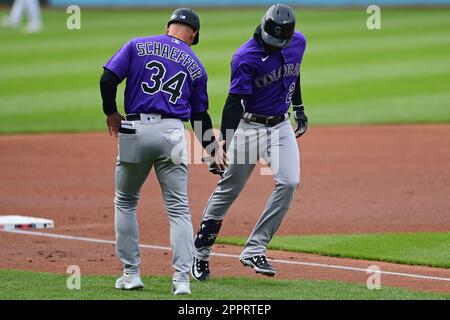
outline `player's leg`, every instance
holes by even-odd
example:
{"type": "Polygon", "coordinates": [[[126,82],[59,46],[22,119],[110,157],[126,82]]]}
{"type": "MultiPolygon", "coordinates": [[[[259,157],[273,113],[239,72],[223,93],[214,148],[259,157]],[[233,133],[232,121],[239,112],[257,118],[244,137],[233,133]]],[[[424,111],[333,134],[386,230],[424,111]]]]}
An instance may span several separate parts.
{"type": "MultiPolygon", "coordinates": [[[[170,241],[172,249],[172,265],[175,270],[173,277],[175,295],[178,283],[189,283],[189,273],[193,258],[193,229],[189,207],[188,198],[188,177],[187,154],[187,145],[185,137],[184,126],[181,121],[173,119],[165,119],[161,124],[161,128],[159,137],[161,140],[159,144],[161,149],[157,159],[154,161],[155,170],[162,192],[165,206],[168,216],[170,224],[170,241]]],[[[187,286],[187,290],[189,290],[188,284],[182,284],[187,286]]]]}
{"type": "Polygon", "coordinates": [[[217,187],[206,205],[201,223],[195,239],[194,264],[192,270],[193,277],[199,280],[206,280],[209,276],[209,260],[214,242],[219,232],[224,218],[230,207],[242,190],[247,182],[256,164],[261,152],[266,151],[260,145],[261,125],[241,122],[231,142],[228,153],[230,160],[230,164],[225,172],[223,177],[218,183],[217,187]]]}
{"type": "MultiPolygon", "coordinates": [[[[265,259],[265,254],[267,245],[280,225],[290,206],[300,181],[300,158],[299,151],[296,139],[289,121],[286,121],[281,124],[273,128],[269,144],[268,152],[265,157],[274,175],[275,185],[275,189],[270,198],[261,216],[248,240],[240,257],[241,261],[254,257],[265,259]]],[[[267,275],[274,275],[269,269],[267,275]]],[[[248,266],[256,263],[248,261],[248,266]]],[[[258,259],[257,264],[262,262],[258,259]]],[[[267,264],[263,260],[262,264],[267,264]]]]}
{"type": "Polygon", "coordinates": [[[233,164],[231,163],[225,173],[223,178],[219,181],[216,189],[209,199],[204,210],[202,221],[196,236],[194,257],[207,262],[211,253],[211,248],[220,230],[224,218],[230,207],[239,194],[246,183],[253,170],[255,165],[237,164],[233,164]]]}
{"type": "Polygon", "coordinates": [[[114,203],[115,205],[116,252],[118,257],[124,265],[124,274],[138,275],[140,271],[140,258],[138,232],[136,213],[137,204],[140,197],[140,190],[148,175],[152,166],[152,161],[149,155],[146,154],[146,149],[142,147],[149,139],[149,135],[125,135],[119,134],[119,154],[116,166],[115,180],[116,186],[114,203]]]}

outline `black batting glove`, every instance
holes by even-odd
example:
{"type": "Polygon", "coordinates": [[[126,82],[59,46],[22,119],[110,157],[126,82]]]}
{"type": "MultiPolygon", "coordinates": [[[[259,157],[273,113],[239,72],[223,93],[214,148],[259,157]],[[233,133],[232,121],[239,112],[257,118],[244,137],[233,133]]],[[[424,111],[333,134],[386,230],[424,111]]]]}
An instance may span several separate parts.
{"type": "Polygon", "coordinates": [[[228,156],[225,151],[226,141],[221,141],[215,144],[215,148],[210,152],[211,157],[206,157],[202,159],[204,162],[208,163],[208,171],[215,175],[220,175],[222,178],[225,171],[229,164],[228,156]]]}
{"type": "Polygon", "coordinates": [[[306,115],[305,114],[303,105],[299,105],[301,106],[294,106],[293,109],[294,113],[294,117],[296,124],[294,131],[296,138],[301,137],[306,131],[308,127],[308,119],[306,115]]]}
{"type": "Polygon", "coordinates": [[[219,175],[219,176],[223,177],[224,171],[223,169],[219,168],[217,164],[214,162],[213,162],[209,164],[208,168],[209,172],[215,175],[219,175]]]}

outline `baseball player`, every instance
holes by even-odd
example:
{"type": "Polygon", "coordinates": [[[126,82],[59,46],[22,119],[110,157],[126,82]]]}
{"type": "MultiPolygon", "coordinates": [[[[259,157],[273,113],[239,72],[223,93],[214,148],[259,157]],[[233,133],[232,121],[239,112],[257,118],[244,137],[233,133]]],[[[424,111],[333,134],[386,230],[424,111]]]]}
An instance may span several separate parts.
{"type": "Polygon", "coordinates": [[[258,159],[263,158],[268,164],[274,176],[275,188],[259,220],[256,224],[240,256],[240,260],[243,265],[252,267],[256,272],[273,277],[277,271],[268,262],[265,255],[267,245],[280,225],[290,206],[300,180],[300,157],[296,139],[305,133],[308,123],[302,103],[300,84],[300,67],[307,42],[303,34],[295,30],[295,18],[293,10],[288,5],[276,4],[268,9],[252,38],[242,45],[233,55],[231,63],[231,80],[229,92],[223,111],[221,131],[228,147],[229,165],[224,172],[213,163],[209,171],[223,175],[205,208],[203,218],[195,239],[194,262],[192,266],[192,276],[196,279],[202,281],[210,278],[209,261],[212,246],[218,234],[226,213],[245,185],[253,170],[258,159]],[[296,127],[294,131],[290,123],[288,111],[292,103],[296,127]],[[257,161],[251,162],[252,156],[257,161]]]}
{"type": "Polygon", "coordinates": [[[42,25],[41,14],[39,0],[15,0],[12,7],[10,15],[2,20],[2,26],[6,27],[17,28],[20,24],[25,11],[28,11],[29,22],[25,30],[28,33],[33,33],[41,31],[42,25]]]}
{"type": "MultiPolygon", "coordinates": [[[[110,133],[118,136],[119,146],[115,177],[115,210],[116,248],[117,254],[124,266],[123,275],[114,283],[117,289],[136,289],[144,287],[140,277],[140,260],[136,208],[142,186],[153,166],[160,185],[166,210],[170,221],[170,241],[173,253],[172,265],[175,270],[173,277],[173,294],[190,294],[189,275],[193,257],[193,229],[189,210],[187,190],[188,182],[187,157],[187,144],[184,131],[184,121],[190,120],[194,127],[199,122],[202,126],[201,135],[212,128],[211,119],[208,113],[207,74],[202,64],[191,49],[191,45],[198,44],[200,24],[198,15],[190,9],[182,8],[174,11],[166,27],[166,34],[136,38],[129,41],[104,65],[104,72],[100,81],[100,86],[107,125],[110,133]],[[117,85],[126,78],[124,107],[126,114],[125,118],[117,111],[116,100],[117,85]]],[[[218,161],[224,157],[223,150],[214,138],[205,141],[199,136],[204,147],[212,146],[211,156],[218,161]]]]}

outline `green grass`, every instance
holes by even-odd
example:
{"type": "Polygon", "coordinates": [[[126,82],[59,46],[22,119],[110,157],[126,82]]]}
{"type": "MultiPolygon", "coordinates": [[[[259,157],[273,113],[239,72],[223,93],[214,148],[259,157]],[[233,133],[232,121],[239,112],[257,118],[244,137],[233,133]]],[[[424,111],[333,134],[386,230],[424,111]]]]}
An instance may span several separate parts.
{"type": "Polygon", "coordinates": [[[113,288],[115,277],[111,276],[81,276],[81,290],[68,290],[66,284],[68,275],[64,274],[40,273],[26,271],[8,270],[0,270],[0,300],[9,299],[141,299],[212,299],[216,300],[235,299],[276,299],[280,300],[309,299],[421,299],[450,299],[450,295],[418,292],[395,288],[383,287],[379,290],[368,290],[365,284],[346,283],[342,282],[302,280],[282,280],[238,278],[216,278],[204,283],[192,282],[191,287],[193,295],[189,297],[174,297],[170,292],[172,280],[168,277],[161,277],[147,276],[143,278],[145,289],[138,291],[120,291],[113,288]]]}
{"type": "MultiPolygon", "coordinates": [[[[416,265],[421,265],[446,268],[450,268],[450,232],[443,232],[441,233],[409,233],[375,234],[333,235],[284,236],[277,236],[273,238],[269,245],[269,249],[317,254],[327,256],[361,259],[416,265]]],[[[217,239],[217,243],[237,245],[244,245],[246,240],[244,237],[221,237],[217,239]]]]}
{"type": "MultiPolygon", "coordinates": [[[[297,9],[298,27],[308,37],[308,46],[302,70],[304,102],[312,125],[442,122],[450,122],[450,90],[450,9],[402,9],[384,8],[382,12],[382,30],[368,31],[365,26],[367,15],[362,7],[358,10],[316,9],[297,9]]],[[[38,35],[25,35],[16,30],[0,29],[0,133],[28,132],[104,130],[104,119],[101,111],[98,84],[102,64],[127,40],[136,36],[162,33],[170,12],[158,10],[139,10],[82,11],[82,30],[69,31],[65,28],[67,15],[62,8],[43,12],[45,30],[38,35]]],[[[210,106],[215,126],[219,124],[221,111],[229,84],[229,62],[233,52],[250,37],[265,9],[264,8],[238,10],[198,10],[202,21],[201,44],[194,48],[203,62],[209,75],[210,106]]],[[[120,106],[124,96],[120,93],[118,99],[120,106]]]]}

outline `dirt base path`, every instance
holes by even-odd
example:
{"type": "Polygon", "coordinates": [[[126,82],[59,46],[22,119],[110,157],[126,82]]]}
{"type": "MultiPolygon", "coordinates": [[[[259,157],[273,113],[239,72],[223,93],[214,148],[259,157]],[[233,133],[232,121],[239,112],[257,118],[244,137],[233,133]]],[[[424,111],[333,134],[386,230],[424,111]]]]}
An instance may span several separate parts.
{"type": "MultiPolygon", "coordinates": [[[[449,231],[450,157],[449,141],[450,125],[423,125],[417,126],[387,126],[312,128],[301,142],[302,162],[302,182],[293,206],[277,234],[306,234],[417,231],[449,231]]],[[[50,232],[105,239],[114,239],[113,215],[114,169],[116,141],[105,133],[89,134],[63,134],[0,136],[0,214],[21,214],[55,219],[56,229],[50,232]]],[[[86,273],[119,273],[120,268],[112,245],[99,244],[12,234],[0,233],[0,267],[64,272],[68,264],[79,264],[86,273]]],[[[272,177],[254,174],[242,194],[230,210],[221,233],[223,235],[249,235],[273,188],[272,177]]],[[[142,199],[138,207],[141,243],[167,246],[169,242],[169,227],[155,175],[151,174],[142,192],[142,199]]],[[[190,197],[194,226],[199,224],[203,207],[216,184],[218,178],[208,173],[205,165],[191,165],[190,170],[190,197]]],[[[281,277],[294,277],[359,281],[367,279],[365,273],[340,270],[323,270],[310,266],[281,264],[281,277]]],[[[170,252],[143,250],[144,273],[149,274],[170,274],[170,252]]],[[[448,291],[449,283],[387,276],[393,285],[428,290],[448,291]]],[[[237,259],[215,257],[215,274],[249,276],[251,272],[240,267],[237,259]]],[[[300,261],[311,259],[323,263],[344,264],[366,268],[370,262],[271,252],[273,257],[284,256],[300,261]]],[[[450,271],[430,268],[388,265],[389,269],[407,272],[450,277],[450,271]]],[[[238,254],[239,248],[222,247],[238,254]]]]}
{"type": "MultiPolygon", "coordinates": [[[[272,263],[278,270],[277,279],[297,279],[330,280],[347,281],[365,285],[369,276],[374,273],[367,273],[367,268],[377,266],[382,273],[380,278],[382,286],[400,287],[420,291],[441,292],[450,293],[450,270],[430,267],[401,265],[396,264],[352,259],[326,257],[315,255],[275,251],[268,251],[268,257],[276,260],[272,263]]],[[[85,241],[62,239],[54,239],[38,234],[10,234],[0,232],[0,242],[10,244],[1,248],[0,253],[2,257],[1,268],[9,268],[64,273],[68,265],[78,265],[84,274],[121,274],[121,266],[115,256],[113,241],[110,237],[110,243],[96,243],[89,241],[85,241]]],[[[211,258],[211,269],[215,277],[231,276],[238,277],[242,276],[262,279],[266,277],[254,273],[250,268],[243,268],[238,258],[241,248],[235,246],[217,245],[214,252],[220,254],[211,258]]],[[[154,249],[145,244],[141,251],[142,262],[142,274],[149,275],[172,275],[170,249],[160,248],[154,249]]]]}

